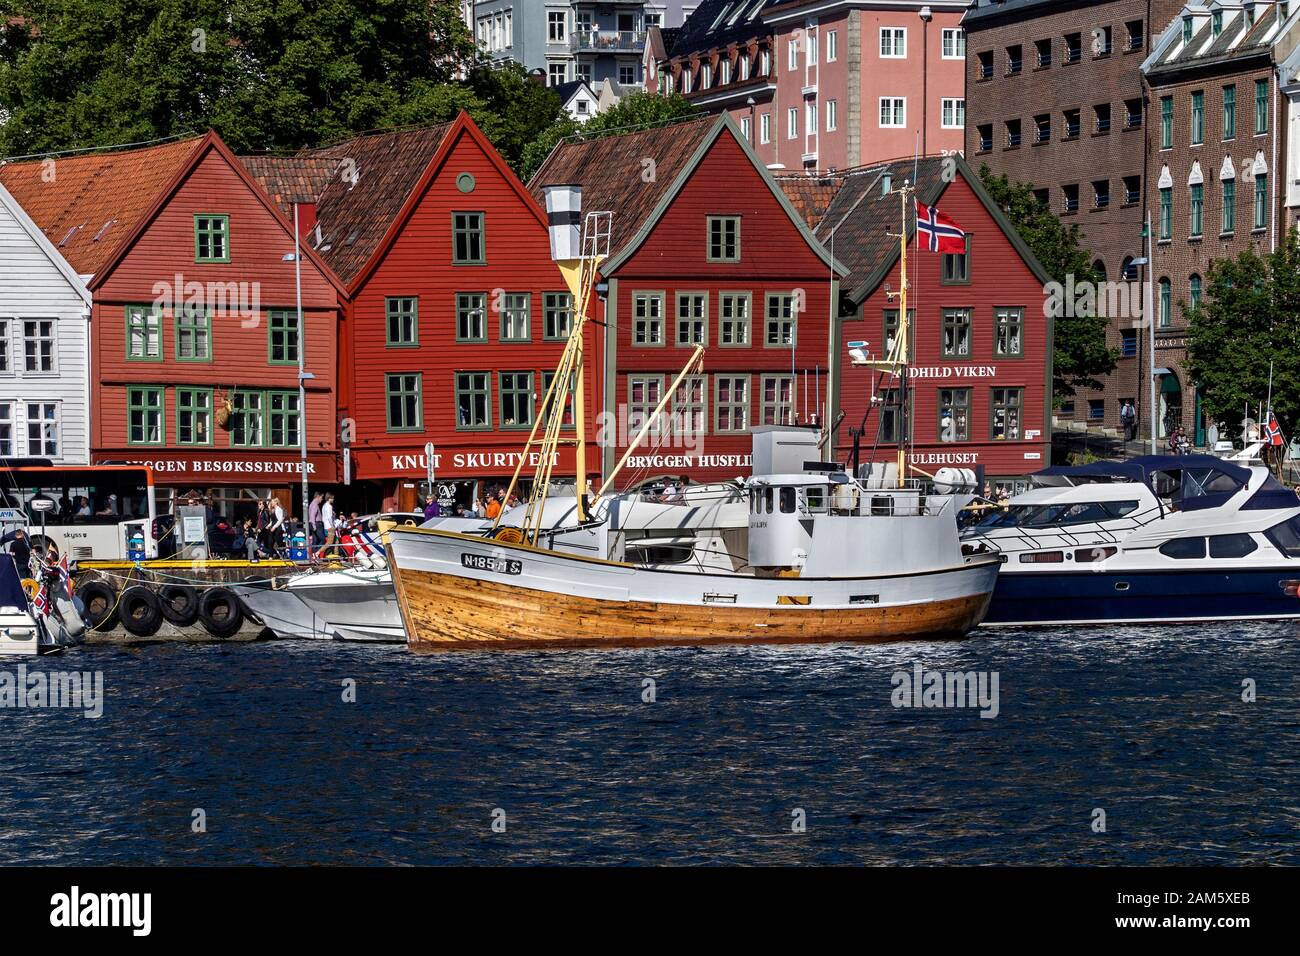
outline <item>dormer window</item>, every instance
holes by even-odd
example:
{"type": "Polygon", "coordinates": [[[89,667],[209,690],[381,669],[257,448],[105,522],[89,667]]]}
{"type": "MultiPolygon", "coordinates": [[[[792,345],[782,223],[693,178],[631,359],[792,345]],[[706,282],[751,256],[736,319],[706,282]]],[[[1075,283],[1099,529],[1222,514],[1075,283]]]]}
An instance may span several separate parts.
{"type": "Polygon", "coordinates": [[[1223,12],[1219,9],[1212,12],[1211,24],[1212,22],[1212,34],[1215,38],[1221,34],[1223,25],[1223,12]]]}
{"type": "Polygon", "coordinates": [[[1194,26],[1192,17],[1188,16],[1182,17],[1183,35],[1183,44],[1190,44],[1192,39],[1194,26]]]}

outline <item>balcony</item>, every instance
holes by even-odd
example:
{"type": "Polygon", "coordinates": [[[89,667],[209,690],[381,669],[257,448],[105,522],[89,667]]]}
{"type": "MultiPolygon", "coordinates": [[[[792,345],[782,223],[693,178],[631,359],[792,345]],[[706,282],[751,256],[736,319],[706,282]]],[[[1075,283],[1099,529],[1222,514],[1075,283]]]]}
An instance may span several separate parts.
{"type": "Polygon", "coordinates": [[[571,53],[641,53],[644,49],[647,34],[642,31],[583,31],[570,34],[569,48],[571,53]]]}

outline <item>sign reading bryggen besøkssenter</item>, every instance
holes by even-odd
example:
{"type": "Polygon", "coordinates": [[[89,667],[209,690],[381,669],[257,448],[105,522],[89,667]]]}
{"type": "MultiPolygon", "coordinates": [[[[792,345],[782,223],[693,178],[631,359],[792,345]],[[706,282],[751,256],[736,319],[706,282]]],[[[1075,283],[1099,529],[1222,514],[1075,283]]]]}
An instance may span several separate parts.
{"type": "MultiPolygon", "coordinates": [[[[95,453],[95,462],[120,461],[147,466],[153,470],[156,480],[163,484],[193,481],[216,484],[277,485],[301,481],[303,464],[299,456],[292,451],[260,454],[212,449],[202,452],[186,452],[170,449],[161,449],[151,454],[142,454],[139,448],[120,452],[100,451],[95,453]]],[[[306,467],[308,480],[331,483],[337,480],[337,459],[333,452],[309,453],[306,467]]]]}

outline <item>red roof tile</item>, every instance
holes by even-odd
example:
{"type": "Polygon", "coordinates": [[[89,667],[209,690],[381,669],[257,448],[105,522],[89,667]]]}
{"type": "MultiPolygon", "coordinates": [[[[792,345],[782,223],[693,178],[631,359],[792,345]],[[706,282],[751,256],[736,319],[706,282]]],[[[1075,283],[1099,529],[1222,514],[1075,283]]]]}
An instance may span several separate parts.
{"type": "Polygon", "coordinates": [[[80,155],[55,157],[53,168],[40,159],[0,165],[0,180],[54,245],[80,275],[94,274],[106,263],[120,242],[131,232],[192,155],[201,136],[142,148],[97,151],[80,155]]]}
{"type": "Polygon", "coordinates": [[[775,176],[776,181],[809,228],[815,230],[846,179],[843,175],[812,176],[801,174],[775,176]]]}

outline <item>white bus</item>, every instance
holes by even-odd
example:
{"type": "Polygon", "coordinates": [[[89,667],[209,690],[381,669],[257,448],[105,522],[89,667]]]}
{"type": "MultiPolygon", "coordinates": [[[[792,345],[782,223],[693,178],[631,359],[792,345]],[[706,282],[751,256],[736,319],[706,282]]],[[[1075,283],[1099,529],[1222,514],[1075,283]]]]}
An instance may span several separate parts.
{"type": "Polygon", "coordinates": [[[0,535],[18,528],[27,529],[34,551],[43,551],[47,539],[72,560],[126,560],[133,556],[133,540],[146,558],[157,557],[157,543],[154,538],[156,507],[153,473],[147,466],[123,465],[55,466],[40,460],[0,460],[0,535]],[[34,499],[47,498],[54,504],[44,512],[31,507],[34,499]]]}

